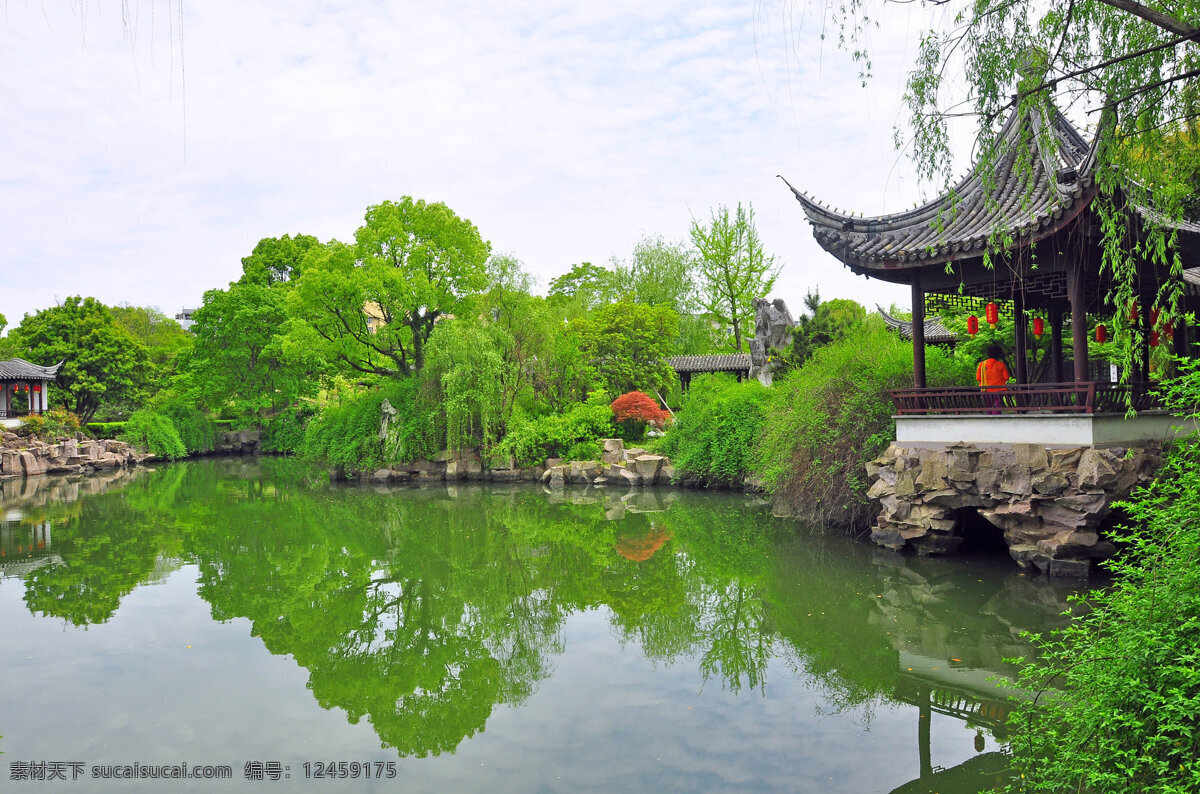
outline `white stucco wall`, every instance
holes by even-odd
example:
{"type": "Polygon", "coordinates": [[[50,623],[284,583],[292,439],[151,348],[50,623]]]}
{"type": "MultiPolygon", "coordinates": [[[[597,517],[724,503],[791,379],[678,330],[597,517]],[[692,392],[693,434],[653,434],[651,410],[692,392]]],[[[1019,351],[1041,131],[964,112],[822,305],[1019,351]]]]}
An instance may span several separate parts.
{"type": "Polygon", "coordinates": [[[935,416],[895,416],[897,443],[941,445],[957,443],[993,444],[1033,443],[1049,447],[1128,445],[1150,441],[1168,441],[1183,433],[1196,430],[1196,423],[1166,415],[1142,415],[1129,419],[1119,415],[1032,415],[1003,414],[999,415],[935,416]]]}

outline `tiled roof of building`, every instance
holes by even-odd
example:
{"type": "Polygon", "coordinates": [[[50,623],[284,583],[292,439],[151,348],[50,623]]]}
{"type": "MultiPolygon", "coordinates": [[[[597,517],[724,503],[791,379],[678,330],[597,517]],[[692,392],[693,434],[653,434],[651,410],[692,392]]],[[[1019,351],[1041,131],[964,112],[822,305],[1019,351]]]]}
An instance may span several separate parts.
{"type": "Polygon", "coordinates": [[[56,378],[58,372],[62,365],[62,361],[51,367],[42,367],[19,358],[14,358],[4,361],[0,361],[0,379],[9,380],[20,380],[24,379],[35,380],[47,379],[52,380],[56,378]]]}
{"type": "MultiPolygon", "coordinates": [[[[939,317],[928,317],[924,323],[924,336],[926,344],[944,344],[957,342],[957,336],[942,324],[939,317]]],[[[877,305],[878,312],[889,327],[897,330],[902,339],[912,340],[912,322],[896,318],[890,315],[881,307],[877,305]]]]}
{"type": "Polygon", "coordinates": [[[747,353],[721,355],[699,355],[679,356],[668,358],[668,364],[679,373],[714,372],[733,372],[744,371],[748,372],[751,366],[751,356],[747,353]]]}
{"type": "MultiPolygon", "coordinates": [[[[1095,196],[1096,149],[1054,108],[1052,119],[1042,110],[1013,110],[998,135],[995,162],[990,180],[978,162],[955,188],[929,203],[904,212],[867,218],[829,208],[785,181],[801,204],[821,246],[857,271],[900,270],[982,256],[992,235],[1001,229],[1012,237],[1015,246],[1028,245],[1060,231],[1080,213],[1095,196]]],[[[1185,233],[1200,234],[1200,224],[1170,223],[1185,233]]],[[[1164,222],[1151,211],[1140,207],[1136,210],[1145,220],[1164,222]]]]}

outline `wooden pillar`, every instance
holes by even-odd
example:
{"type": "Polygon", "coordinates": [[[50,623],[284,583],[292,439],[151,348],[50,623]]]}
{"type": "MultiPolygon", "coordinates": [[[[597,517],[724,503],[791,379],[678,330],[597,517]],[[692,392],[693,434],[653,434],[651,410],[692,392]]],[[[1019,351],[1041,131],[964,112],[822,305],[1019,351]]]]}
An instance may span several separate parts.
{"type": "Polygon", "coordinates": [[[1062,352],[1062,331],[1063,315],[1061,305],[1056,302],[1052,302],[1049,309],[1049,317],[1052,335],[1051,342],[1051,357],[1053,374],[1052,378],[1054,382],[1063,382],[1065,377],[1064,372],[1064,364],[1062,352]]]}
{"type": "Polygon", "coordinates": [[[1181,315],[1174,319],[1173,326],[1173,337],[1172,341],[1173,349],[1173,354],[1178,357],[1185,358],[1189,357],[1190,353],[1188,342],[1188,332],[1189,330],[1185,313],[1181,313],[1181,315]]]}
{"type": "Polygon", "coordinates": [[[930,687],[923,685],[918,685],[918,743],[920,778],[930,778],[933,774],[933,766],[931,760],[931,720],[932,716],[931,701],[932,701],[930,687]]]}
{"type": "Polygon", "coordinates": [[[924,388],[926,383],[924,324],[925,323],[924,296],[920,270],[914,270],[912,285],[912,332],[914,367],[914,388],[924,388]]]}
{"type": "Polygon", "coordinates": [[[1070,304],[1073,338],[1074,380],[1080,382],[1088,380],[1088,353],[1086,307],[1084,293],[1084,277],[1082,265],[1077,261],[1072,261],[1068,264],[1067,277],[1068,299],[1070,304]]]}
{"type": "Polygon", "coordinates": [[[1016,381],[1019,385],[1029,383],[1028,371],[1027,317],[1025,311],[1023,296],[1020,292],[1018,282],[1018,291],[1013,295],[1014,309],[1015,375],[1016,381]]]}
{"type": "Polygon", "coordinates": [[[1151,266],[1144,265],[1140,270],[1139,275],[1138,294],[1137,298],[1139,307],[1137,325],[1141,332],[1141,341],[1135,360],[1138,364],[1139,376],[1133,390],[1136,397],[1144,394],[1150,378],[1150,337],[1152,332],[1151,317],[1154,294],[1150,275],[1153,271],[1151,266]]]}

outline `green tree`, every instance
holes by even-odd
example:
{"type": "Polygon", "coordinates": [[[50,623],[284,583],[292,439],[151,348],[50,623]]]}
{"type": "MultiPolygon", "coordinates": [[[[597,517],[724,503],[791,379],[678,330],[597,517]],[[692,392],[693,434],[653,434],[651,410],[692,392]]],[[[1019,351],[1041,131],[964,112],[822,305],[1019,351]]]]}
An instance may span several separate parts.
{"type": "Polygon", "coordinates": [[[627,264],[615,260],[613,271],[625,295],[636,303],[668,306],[681,315],[693,313],[696,308],[696,288],[692,252],[682,242],[669,242],[660,236],[645,237],[636,244],[631,258],[627,264]]]}
{"type": "Polygon", "coordinates": [[[548,293],[549,299],[563,303],[575,301],[585,310],[590,310],[615,299],[620,291],[618,276],[610,269],[587,262],[573,265],[568,272],[551,280],[548,293]]]}
{"type": "Polygon", "coordinates": [[[662,390],[675,381],[675,374],[666,360],[678,335],[679,317],[674,310],[666,306],[650,306],[622,301],[601,307],[584,317],[571,322],[567,330],[578,337],[580,349],[597,382],[610,394],[618,395],[635,390],[662,390]]]}
{"type": "Polygon", "coordinates": [[[691,229],[691,239],[697,251],[697,268],[700,284],[700,300],[705,309],[722,322],[732,327],[737,352],[742,352],[742,338],[749,321],[753,318],[752,300],[768,295],[775,282],[779,269],[774,262],[774,257],[765,253],[754,224],[753,207],[745,208],[739,203],[734,214],[725,204],[712,212],[711,222],[706,226],[694,220],[691,229]]]}
{"type": "Polygon", "coordinates": [[[151,370],[149,354],[145,346],[115,322],[109,309],[95,299],[76,297],[67,298],[62,304],[25,317],[22,322],[10,335],[17,355],[45,367],[63,361],[56,382],[50,386],[49,401],[64,403],[85,422],[90,420],[102,406],[126,401],[135,403],[143,397],[149,384],[147,378],[151,370]]]}
{"type": "Polygon", "coordinates": [[[364,224],[356,231],[354,248],[335,241],[309,250],[296,284],[293,310],[303,322],[295,327],[295,345],[320,350],[326,359],[351,372],[392,377],[417,372],[424,366],[426,343],[438,319],[469,308],[468,300],[486,288],[489,247],[471,222],[458,217],[448,206],[405,197],[398,202],[387,201],[368,208],[364,224]]]}
{"type": "Polygon", "coordinates": [[[195,403],[219,410],[227,408],[239,416],[252,416],[260,423],[266,416],[294,403],[302,395],[315,391],[320,362],[310,351],[288,345],[283,332],[289,320],[286,297],[277,290],[258,284],[233,283],[227,290],[211,290],[205,293],[203,305],[196,311],[193,328],[195,343],[187,364],[186,380],[191,389],[195,403]]]}
{"type": "Polygon", "coordinates": [[[792,333],[792,347],[787,356],[787,367],[801,366],[819,348],[843,337],[862,322],[866,315],[865,309],[855,301],[842,299],[821,302],[818,289],[806,293],[805,306],[807,312],[799,317],[792,333]]]}
{"type": "Polygon", "coordinates": [[[177,355],[191,347],[193,337],[174,320],[155,308],[120,305],[109,309],[116,323],[146,347],[152,364],[161,371],[170,370],[177,355]]]}
{"type": "Polygon", "coordinates": [[[293,238],[288,235],[277,238],[263,238],[257,243],[249,256],[242,258],[243,275],[239,282],[257,284],[265,286],[292,281],[299,275],[303,261],[309,250],[319,245],[319,240],[312,236],[298,234],[293,238]]]}

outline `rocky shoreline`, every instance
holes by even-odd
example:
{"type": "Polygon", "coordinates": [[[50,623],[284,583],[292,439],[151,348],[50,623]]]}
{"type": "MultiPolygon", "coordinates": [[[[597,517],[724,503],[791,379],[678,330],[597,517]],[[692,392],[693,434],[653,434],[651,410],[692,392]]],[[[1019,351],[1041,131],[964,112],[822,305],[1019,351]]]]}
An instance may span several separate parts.
{"type": "Polygon", "coordinates": [[[625,449],[622,439],[605,439],[601,461],[566,461],[556,458],[547,459],[544,464],[520,467],[510,458],[483,458],[476,452],[442,453],[432,459],[415,461],[401,466],[354,475],[339,466],[329,471],[331,481],[362,481],[378,484],[417,482],[465,481],[542,483],[552,488],[561,488],[567,485],[616,486],[674,485],[675,470],[668,457],[651,454],[640,448],[625,449]]]}

